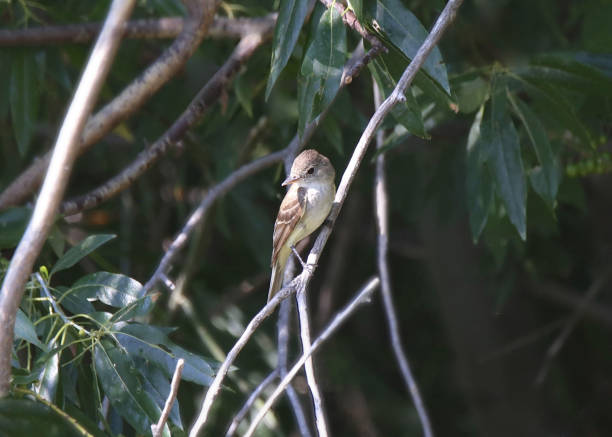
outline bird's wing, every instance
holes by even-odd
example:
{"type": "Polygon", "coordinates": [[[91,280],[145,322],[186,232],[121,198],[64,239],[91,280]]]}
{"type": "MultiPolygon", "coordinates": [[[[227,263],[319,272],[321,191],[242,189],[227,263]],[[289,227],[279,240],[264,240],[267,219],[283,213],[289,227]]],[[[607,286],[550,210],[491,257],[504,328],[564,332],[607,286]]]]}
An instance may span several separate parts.
{"type": "Polygon", "coordinates": [[[306,208],[306,189],[302,187],[297,187],[297,195],[291,195],[291,189],[284,198],[281,204],[274,227],[273,238],[273,249],[271,263],[273,267],[276,262],[280,251],[293,231],[304,215],[306,208]]]}

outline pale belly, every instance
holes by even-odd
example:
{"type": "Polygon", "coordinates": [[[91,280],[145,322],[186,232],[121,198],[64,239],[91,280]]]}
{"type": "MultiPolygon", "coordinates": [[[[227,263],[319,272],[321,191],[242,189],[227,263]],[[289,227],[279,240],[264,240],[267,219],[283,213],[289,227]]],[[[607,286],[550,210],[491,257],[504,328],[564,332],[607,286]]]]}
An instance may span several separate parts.
{"type": "Polygon", "coordinates": [[[316,230],[323,222],[329,214],[335,194],[335,186],[333,190],[324,190],[319,186],[309,187],[306,193],[306,208],[305,219],[302,219],[289,239],[289,246],[292,246],[316,230]]]}

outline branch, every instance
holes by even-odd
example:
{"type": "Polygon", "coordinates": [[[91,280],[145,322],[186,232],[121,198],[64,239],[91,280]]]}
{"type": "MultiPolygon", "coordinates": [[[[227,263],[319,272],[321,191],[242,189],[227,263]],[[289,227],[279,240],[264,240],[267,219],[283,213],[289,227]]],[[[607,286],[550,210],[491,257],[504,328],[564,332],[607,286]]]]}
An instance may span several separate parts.
{"type": "Polygon", "coordinates": [[[214,401],[218,395],[223,381],[229,369],[241,351],[255,331],[263,321],[271,315],[278,304],[295,292],[297,286],[302,280],[301,276],[298,276],[290,283],[281,289],[257,314],[249,323],[240,337],[228,353],[226,358],[218,369],[214,379],[207,391],[197,418],[189,433],[189,437],[196,437],[206,421],[211,408],[214,401]]]}
{"type": "MultiPolygon", "coordinates": [[[[375,196],[376,208],[376,217],[378,236],[378,255],[377,259],[378,271],[381,281],[381,293],[390,335],[392,348],[405,384],[412,398],[420,420],[423,431],[424,437],[433,437],[433,432],[429,418],[417,384],[412,372],[406,355],[402,345],[398,321],[392,294],[390,274],[388,262],[389,221],[388,214],[388,196],[385,173],[385,153],[379,153],[376,160],[375,196]]],[[[382,129],[376,133],[376,144],[378,151],[383,147],[384,139],[384,133],[382,129]]],[[[375,82],[373,86],[375,106],[380,106],[381,102],[380,90],[375,82]]]]}
{"type": "Polygon", "coordinates": [[[9,393],[11,369],[11,355],[16,313],[22,298],[26,281],[31,272],[35,261],[45,241],[68,181],[71,169],[77,155],[78,141],[86,121],[94,105],[121,40],[121,25],[129,16],[135,4],[135,0],[113,0],[102,30],[92,51],[58,135],[49,167],[29,224],[12,258],[0,291],[0,370],[0,398],[5,396],[9,393]]]}
{"type": "Polygon", "coordinates": [[[276,400],[311,355],[318,350],[321,345],[337,330],[356,309],[361,304],[369,302],[371,296],[375,289],[380,283],[379,278],[373,277],[366,284],[350,302],[335,317],[327,326],[313,343],[311,348],[302,355],[289,372],[282,380],[281,382],[259,412],[244,435],[244,437],[252,436],[256,428],[276,400]]]}
{"type": "Polygon", "coordinates": [[[161,437],[163,429],[167,421],[173,405],[176,399],[178,393],[178,389],[184,365],[184,359],[180,358],[177,362],[171,383],[170,391],[166,400],[163,410],[157,423],[151,425],[152,437],[161,437]]]}
{"type": "Polygon", "coordinates": [[[216,101],[245,62],[249,59],[256,49],[270,37],[273,29],[272,22],[268,22],[268,26],[244,37],[235,48],[232,54],[223,65],[199,92],[185,110],[163,135],[154,142],[150,147],[139,154],[136,159],[121,172],[99,187],[84,195],[67,201],[62,204],[61,213],[68,215],[74,214],[85,209],[90,209],[109,199],[125,189],[130,185],[168,151],[170,147],[180,141],[185,134],[216,101]]]}
{"type": "Polygon", "coordinates": [[[267,388],[279,375],[279,369],[275,368],[253,391],[247,399],[242,407],[234,417],[224,437],[230,437],[234,435],[239,425],[255,402],[259,397],[265,388],[267,388]]]}
{"type": "Polygon", "coordinates": [[[589,304],[599,293],[609,279],[612,272],[607,270],[591,285],[572,315],[568,320],[564,327],[555,340],[550,346],[547,351],[544,361],[541,366],[535,381],[535,385],[541,385],[545,380],[553,361],[562,348],[565,342],[575,327],[584,315],[589,304]]]}
{"type": "Polygon", "coordinates": [[[307,287],[316,269],[317,263],[329,237],[352,182],[364,157],[370,142],[379,126],[395,105],[405,100],[404,92],[411,83],[431,51],[439,41],[443,33],[453,20],[463,0],[449,0],[436,22],[433,28],[419,49],[417,53],[403,73],[394,90],[382,103],[372,116],[357,144],[338,187],[332,208],[328,217],[319,234],[307,259],[307,263],[314,268],[304,270],[301,275],[303,280],[300,284],[301,287],[307,287]]]}
{"type": "MultiPolygon", "coordinates": [[[[57,44],[85,44],[94,39],[101,29],[101,23],[80,23],[74,24],[46,26],[21,29],[0,29],[0,47],[31,46],[41,46],[57,44]]],[[[175,38],[184,31],[186,20],[182,17],[165,17],[157,19],[143,19],[128,21],[122,25],[123,38],[138,39],[166,39],[175,38]]],[[[255,17],[251,18],[231,18],[216,16],[210,26],[206,37],[215,39],[226,38],[240,38],[251,32],[252,26],[259,26],[262,20],[268,20],[268,18],[255,17]]]]}
{"type": "Polygon", "coordinates": [[[378,46],[385,47],[376,36],[369,33],[361,24],[358,20],[353,11],[349,9],[343,4],[334,0],[320,0],[322,4],[323,4],[328,8],[333,6],[341,15],[344,23],[355,30],[360,35],[374,46],[378,46]]]}
{"type": "MultiPolygon", "coordinates": [[[[327,437],[329,433],[323,405],[323,400],[318,385],[315,373],[314,365],[312,355],[305,360],[305,370],[309,389],[311,393],[315,415],[315,421],[319,437],[327,437]]],[[[303,354],[309,354],[312,347],[311,342],[309,315],[307,298],[305,290],[300,290],[297,294],[297,303],[300,325],[300,331],[303,354]]]]}
{"type": "MultiPolygon", "coordinates": [[[[196,49],[204,37],[213,18],[215,10],[220,0],[185,0],[191,16],[186,20],[184,30],[170,46],[138,77],[116,97],[88,120],[83,130],[78,147],[78,154],[82,153],[102,138],[122,121],[129,117],[137,110],[171,78],[181,69],[196,49]]],[[[38,158],[9,185],[0,195],[0,210],[23,202],[39,185],[51,159],[51,151],[38,158]]]]}

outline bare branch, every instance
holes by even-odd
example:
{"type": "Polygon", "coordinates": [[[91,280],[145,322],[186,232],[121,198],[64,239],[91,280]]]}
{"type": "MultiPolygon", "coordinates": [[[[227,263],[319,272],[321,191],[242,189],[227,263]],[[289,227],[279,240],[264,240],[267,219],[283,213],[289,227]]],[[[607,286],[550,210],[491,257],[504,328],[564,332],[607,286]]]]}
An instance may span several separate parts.
{"type": "MultiPolygon", "coordinates": [[[[388,196],[385,173],[385,153],[381,153],[377,156],[376,163],[375,194],[377,228],[378,234],[378,252],[377,257],[378,271],[381,282],[381,293],[390,335],[391,343],[401,374],[415,405],[425,437],[433,437],[433,430],[419,389],[410,367],[409,362],[402,344],[398,321],[392,294],[390,273],[388,263],[389,220],[388,215],[388,196]]],[[[375,106],[379,108],[382,98],[378,87],[375,82],[373,86],[375,106]]],[[[376,145],[379,150],[383,147],[384,139],[384,131],[379,129],[376,135],[376,145]]]]}
{"type": "Polygon", "coordinates": [[[170,391],[167,398],[163,409],[157,424],[151,424],[152,437],[161,437],[163,429],[169,417],[170,412],[178,394],[178,389],[184,365],[184,359],[180,358],[177,362],[171,383],[170,391]]]}
{"type": "Polygon", "coordinates": [[[218,369],[214,379],[207,391],[198,416],[189,433],[189,437],[196,437],[206,421],[212,405],[220,390],[222,382],[225,378],[230,367],[255,331],[264,320],[271,315],[278,304],[295,292],[298,284],[302,281],[302,277],[298,276],[289,284],[283,287],[257,314],[249,323],[240,337],[229,351],[225,360],[218,369]]]}
{"type": "Polygon", "coordinates": [[[62,204],[61,213],[70,215],[83,210],[92,208],[114,196],[130,185],[168,151],[170,147],[179,142],[185,134],[216,101],[241,67],[261,44],[271,35],[272,25],[259,33],[253,33],[243,38],[237,46],[232,54],[224,64],[199,92],[186,109],[165,133],[148,148],[139,154],[137,158],[122,171],[101,186],[78,198],[66,201],[62,204]]]}
{"type": "MultiPolygon", "coordinates": [[[[233,436],[242,420],[243,420],[247,413],[254,404],[261,394],[279,375],[279,369],[275,368],[253,391],[249,396],[240,410],[234,417],[224,437],[229,437],[233,436]]],[[[283,303],[289,302],[286,299],[283,303]]]]}
{"type": "Polygon", "coordinates": [[[609,279],[612,271],[606,270],[600,277],[596,279],[585,294],[579,305],[575,310],[557,337],[549,347],[546,354],[535,381],[535,385],[541,385],[545,380],[553,361],[561,350],[567,339],[580,320],[582,319],[590,302],[597,296],[609,279]]]}
{"type": "MultiPolygon", "coordinates": [[[[171,78],[180,70],[196,49],[204,37],[210,24],[213,19],[216,8],[220,0],[190,0],[186,3],[192,15],[186,20],[184,30],[169,47],[137,78],[130,84],[116,97],[88,120],[83,130],[78,148],[78,154],[82,153],[102,138],[122,121],[134,113],[171,78]]],[[[49,164],[51,157],[51,151],[37,159],[10,184],[0,195],[0,210],[21,203],[38,187],[49,164]]]]}
{"type": "MultiPolygon", "coordinates": [[[[66,43],[79,44],[89,43],[99,32],[101,28],[101,23],[80,23],[76,24],[58,25],[17,29],[0,29],[0,47],[31,46],[41,46],[66,43]]],[[[184,29],[186,20],[182,17],[165,17],[157,19],[142,19],[129,21],[122,26],[123,38],[138,39],[165,39],[176,38],[184,29]]],[[[237,18],[231,18],[216,16],[207,33],[207,37],[214,39],[229,38],[240,38],[251,32],[254,25],[259,26],[262,20],[268,20],[267,16],[263,18],[258,17],[250,18],[243,17],[237,18]]]]}
{"type": "Polygon", "coordinates": [[[93,107],[121,40],[121,25],[129,16],[135,4],[135,0],[113,0],[102,30],[94,46],[58,135],[46,176],[29,224],[12,258],[0,291],[0,323],[3,328],[0,332],[0,397],[6,396],[9,392],[11,369],[11,355],[16,313],[22,298],[26,281],[32,270],[33,265],[45,241],[65,189],[78,149],[78,141],[86,121],[93,107]]]}
{"type": "Polygon", "coordinates": [[[312,344],[311,349],[305,352],[295,364],[281,382],[259,412],[244,435],[244,437],[252,436],[256,428],[265,415],[280,395],[307,360],[346,320],[361,304],[369,302],[372,294],[380,283],[379,278],[375,277],[370,279],[351,301],[341,310],[327,326],[312,344]]]}
{"type": "MultiPolygon", "coordinates": [[[[315,373],[313,358],[310,356],[306,359],[305,366],[304,365],[309,389],[311,393],[315,415],[315,421],[319,437],[324,437],[328,436],[328,428],[323,405],[323,400],[318,385],[315,373]]],[[[297,299],[297,304],[300,323],[300,332],[303,354],[309,353],[311,347],[311,341],[309,315],[307,298],[305,290],[299,290],[296,295],[297,299]]]]}

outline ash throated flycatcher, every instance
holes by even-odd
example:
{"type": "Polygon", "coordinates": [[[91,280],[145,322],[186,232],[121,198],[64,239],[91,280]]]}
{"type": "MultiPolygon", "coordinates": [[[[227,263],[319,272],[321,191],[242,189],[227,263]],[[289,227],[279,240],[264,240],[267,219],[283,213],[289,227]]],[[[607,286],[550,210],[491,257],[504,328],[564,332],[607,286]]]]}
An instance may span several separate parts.
{"type": "Polygon", "coordinates": [[[268,302],[281,287],[286,263],[293,246],[316,230],[323,222],[329,213],[335,196],[335,171],[328,158],[311,149],[304,151],[296,157],[293,163],[289,177],[281,185],[291,185],[281,204],[274,226],[273,239],[273,249],[271,262],[272,272],[268,297],[268,302]]]}

